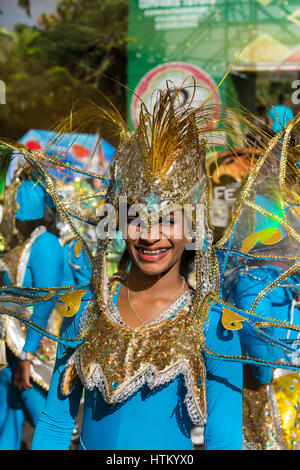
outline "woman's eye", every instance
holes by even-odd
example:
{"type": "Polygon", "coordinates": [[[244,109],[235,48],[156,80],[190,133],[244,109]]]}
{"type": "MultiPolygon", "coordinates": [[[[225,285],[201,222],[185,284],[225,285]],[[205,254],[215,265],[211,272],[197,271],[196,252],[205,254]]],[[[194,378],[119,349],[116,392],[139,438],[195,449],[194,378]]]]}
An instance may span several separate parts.
{"type": "Polygon", "coordinates": [[[127,221],[127,225],[131,227],[136,229],[143,230],[147,228],[147,227],[144,221],[137,217],[128,217],[127,221]]]}
{"type": "Polygon", "coordinates": [[[163,225],[167,225],[165,224],[172,225],[176,222],[175,221],[173,217],[164,217],[162,219],[161,217],[160,223],[163,225]]]}

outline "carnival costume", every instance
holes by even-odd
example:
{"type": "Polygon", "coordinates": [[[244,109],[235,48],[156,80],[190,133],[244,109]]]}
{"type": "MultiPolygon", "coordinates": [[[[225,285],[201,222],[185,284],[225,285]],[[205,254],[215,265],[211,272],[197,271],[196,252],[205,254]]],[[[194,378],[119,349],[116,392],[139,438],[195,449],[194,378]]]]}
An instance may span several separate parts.
{"type": "MultiPolygon", "coordinates": [[[[2,316],[1,320],[6,350],[8,366],[1,371],[1,383],[0,390],[1,398],[0,419],[1,423],[0,448],[6,450],[16,450],[20,448],[23,424],[27,412],[30,416],[35,426],[44,405],[50,381],[56,353],[56,344],[47,338],[42,339],[41,335],[30,329],[29,330],[16,319],[9,316],[2,316]],[[31,389],[19,391],[13,384],[13,375],[18,364],[20,355],[23,351],[33,357],[31,376],[33,385],[31,389]]],[[[53,285],[61,285],[62,281],[63,260],[61,247],[57,236],[47,231],[45,226],[41,225],[35,228],[28,238],[7,252],[1,259],[2,285],[46,287],[53,285]]],[[[11,222],[15,219],[24,221],[44,219],[46,200],[46,192],[35,180],[25,179],[21,181],[17,178],[8,190],[8,200],[5,206],[2,222],[2,233],[8,234],[7,227],[3,228],[6,223],[11,227],[11,222]]],[[[58,319],[54,315],[50,316],[53,309],[52,302],[37,306],[34,311],[29,307],[25,314],[44,328],[50,320],[55,333],[59,331],[58,319]]]]}
{"type": "MultiPolygon", "coordinates": [[[[0,229],[7,251],[0,260],[0,266],[2,273],[2,285],[9,285],[33,287],[48,287],[54,285],[78,285],[78,273],[82,273],[85,267],[86,259],[76,250],[76,256],[72,244],[69,251],[70,259],[64,260],[63,252],[57,235],[48,231],[46,226],[42,225],[46,211],[51,209],[51,200],[44,189],[32,175],[21,176],[23,170],[19,169],[14,180],[10,184],[6,191],[3,217],[0,229]],[[24,222],[41,220],[41,225],[36,227],[26,239],[22,239],[21,233],[17,230],[15,220],[24,222]],[[15,235],[20,239],[15,247],[9,246],[15,235]],[[74,270],[77,276],[76,280],[73,274],[74,270]]],[[[23,424],[25,419],[25,414],[29,415],[34,427],[44,406],[46,397],[50,382],[56,355],[56,343],[31,329],[27,330],[26,326],[13,317],[7,316],[1,316],[1,332],[6,348],[6,360],[2,358],[3,365],[7,360],[8,366],[1,371],[0,378],[1,409],[0,416],[0,448],[7,450],[16,450],[20,448],[23,424]],[[22,354],[31,358],[32,362],[31,369],[32,389],[19,391],[13,384],[13,375],[22,354]]],[[[37,306],[27,308],[26,315],[42,327],[47,325],[54,333],[58,334],[62,317],[52,303],[48,302],[37,306]]],[[[84,278],[79,280],[85,284],[88,281],[84,278]]],[[[4,353],[4,343],[2,347],[4,353]]]]}
{"type": "MultiPolygon", "coordinates": [[[[243,408],[243,420],[244,448],[255,450],[295,450],[299,448],[300,426],[299,398],[300,375],[298,371],[260,366],[247,366],[244,373],[243,408]]],[[[245,310],[250,309],[258,294],[284,274],[281,261],[271,260],[263,260],[261,251],[269,251],[274,256],[282,250],[286,241],[287,233],[277,222],[262,214],[256,214],[255,229],[256,233],[272,229],[277,231],[277,242],[270,245],[268,250],[258,243],[256,248],[260,253],[260,259],[250,261],[242,267],[238,267],[234,275],[231,292],[235,305],[245,310]]],[[[300,326],[300,312],[297,306],[300,283],[300,275],[299,271],[278,283],[256,306],[255,312],[266,318],[273,315],[279,320],[300,326]]],[[[245,354],[250,349],[253,353],[269,357],[272,362],[282,361],[291,363],[291,352],[275,349],[269,344],[246,336],[241,329],[241,342],[245,354]]],[[[269,188],[268,197],[258,195],[255,200],[264,209],[282,216],[283,205],[280,197],[269,188]]],[[[296,345],[299,336],[298,331],[286,331],[285,339],[294,340],[296,345]]],[[[278,337],[278,331],[272,332],[272,326],[268,331],[278,337]]]]}
{"type": "MultiPolygon", "coordinates": [[[[159,93],[151,114],[142,103],[139,127],[131,134],[116,111],[110,115],[103,109],[103,115],[119,125],[120,143],[108,176],[102,179],[107,188],[67,201],[60,200],[55,190],[55,184],[42,162],[56,164],[55,159],[19,146],[18,150],[40,171],[58,209],[77,237],[82,239],[74,221],[83,220],[97,227],[99,240],[97,253],[94,260],[85,242],[81,241],[94,265],[91,287],[78,290],[62,289],[2,290],[2,310],[11,315],[18,315],[6,301],[25,304],[48,300],[57,301],[66,317],[58,339],[48,331],[43,332],[59,342],[58,355],[46,406],[37,427],[33,444],[34,449],[67,449],[83,386],[85,390],[85,399],[81,446],[86,449],[192,449],[189,434],[190,423],[205,424],[205,449],[242,449],[242,362],[273,365],[269,357],[254,355],[243,356],[238,331],[246,327],[250,335],[264,339],[276,347],[291,350],[298,355],[297,345],[264,332],[267,325],[299,332],[300,328],[271,317],[267,320],[252,310],[246,311],[225,300],[223,294],[223,278],[229,271],[230,261],[251,258],[251,233],[246,212],[262,210],[254,201],[256,179],[273,157],[280,161],[281,179],[276,174],[275,181],[287,195],[284,174],[287,153],[272,153],[282,134],[271,141],[262,157],[256,162],[242,191],[231,223],[221,240],[213,247],[208,208],[208,182],[205,170],[206,137],[212,128],[204,106],[181,108],[177,90],[170,87],[159,93]],[[194,287],[179,297],[172,306],[151,324],[131,330],[123,321],[117,306],[117,299],[124,272],[107,279],[106,256],[110,242],[110,232],[103,230],[101,209],[107,205],[116,209],[117,221],[114,213],[109,215],[109,221],[118,223],[121,216],[120,204],[139,204],[139,217],[148,228],[150,219],[188,206],[187,215],[191,222],[195,246],[194,287]],[[99,198],[99,214],[84,213],[84,199],[99,198]]],[[[299,256],[299,236],[295,230],[292,214],[287,211],[289,218],[280,220],[297,246],[282,255],[294,263],[281,277],[292,275],[297,269],[295,261],[299,256]]],[[[294,206],[295,196],[288,193],[289,205],[294,206]]],[[[272,233],[262,239],[272,244],[272,233]]],[[[292,362],[281,367],[300,367],[292,362]]],[[[102,178],[87,171],[89,178],[102,178]]],[[[68,167],[72,171],[84,174],[82,170],[68,167]]],[[[17,149],[16,145],[6,142],[7,147],[17,149]]],[[[39,330],[38,326],[27,320],[32,328],[39,330]]],[[[288,146],[288,134],[284,142],[288,146]]]]}
{"type": "MultiPolygon", "coordinates": [[[[255,450],[297,450],[299,446],[299,428],[300,424],[299,401],[300,373],[294,370],[284,370],[277,368],[272,369],[265,366],[254,366],[245,370],[245,380],[243,397],[244,413],[243,425],[244,431],[244,448],[255,450]]],[[[274,310],[280,320],[300,325],[300,314],[296,305],[295,296],[299,288],[300,276],[294,275],[284,281],[260,302],[256,312],[268,317],[274,310]]],[[[246,270],[242,270],[236,275],[234,290],[237,305],[244,309],[248,309],[261,290],[283,273],[282,269],[268,264],[261,266],[253,266],[246,270]]],[[[273,360],[286,360],[285,354],[280,354],[269,347],[269,353],[273,360]]],[[[252,348],[264,346],[251,343],[252,348]]],[[[298,337],[294,335],[294,340],[298,337]]]]}

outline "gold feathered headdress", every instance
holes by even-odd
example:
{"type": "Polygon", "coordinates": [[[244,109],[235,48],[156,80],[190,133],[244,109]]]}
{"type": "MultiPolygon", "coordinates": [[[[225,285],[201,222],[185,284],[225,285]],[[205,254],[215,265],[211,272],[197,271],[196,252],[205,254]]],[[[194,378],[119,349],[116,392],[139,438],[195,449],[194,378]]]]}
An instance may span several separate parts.
{"type": "Polygon", "coordinates": [[[203,189],[203,181],[205,177],[205,139],[201,137],[200,129],[204,127],[205,120],[202,112],[202,127],[199,121],[200,111],[179,106],[179,90],[168,88],[163,91],[159,91],[156,103],[151,113],[144,105],[141,106],[140,121],[136,130],[132,135],[124,134],[111,169],[110,195],[109,200],[114,201],[114,196],[126,195],[129,203],[145,203],[152,208],[168,201],[168,205],[200,202],[200,185],[203,189]]]}
{"type": "MultiPolygon", "coordinates": [[[[110,179],[104,202],[113,206],[118,216],[119,206],[125,199],[127,206],[138,205],[139,217],[149,222],[149,216],[160,214],[184,207],[190,219],[198,255],[196,263],[197,283],[201,288],[201,296],[209,289],[209,259],[212,236],[209,224],[208,189],[208,181],[205,164],[206,152],[206,143],[205,136],[209,129],[208,120],[205,109],[180,106],[179,94],[181,90],[168,86],[166,90],[159,90],[152,112],[142,103],[138,128],[133,133],[125,132],[121,133],[120,143],[110,170],[110,179]]],[[[105,274],[105,251],[109,243],[108,236],[100,241],[95,263],[94,277],[99,295],[98,300],[104,306],[107,299],[105,295],[105,286],[107,282],[105,274]]]]}

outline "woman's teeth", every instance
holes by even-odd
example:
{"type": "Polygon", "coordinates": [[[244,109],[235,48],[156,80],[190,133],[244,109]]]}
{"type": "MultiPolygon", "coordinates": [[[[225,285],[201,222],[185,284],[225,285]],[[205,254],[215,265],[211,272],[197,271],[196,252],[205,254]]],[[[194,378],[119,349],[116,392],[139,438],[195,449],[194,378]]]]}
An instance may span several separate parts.
{"type": "Polygon", "coordinates": [[[153,251],[154,250],[146,250],[142,248],[137,248],[137,250],[143,254],[150,255],[154,256],[155,255],[163,253],[169,250],[169,248],[157,250],[153,251]]]}

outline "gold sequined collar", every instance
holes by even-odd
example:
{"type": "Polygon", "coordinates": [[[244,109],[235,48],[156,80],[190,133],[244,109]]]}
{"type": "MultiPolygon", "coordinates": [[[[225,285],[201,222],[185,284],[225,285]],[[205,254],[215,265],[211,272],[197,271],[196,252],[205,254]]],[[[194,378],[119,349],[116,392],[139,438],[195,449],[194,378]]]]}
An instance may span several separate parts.
{"type": "Polygon", "coordinates": [[[105,316],[106,314],[110,320],[122,327],[127,328],[134,331],[157,324],[169,319],[172,319],[176,316],[182,312],[183,305],[188,305],[192,300],[195,294],[193,288],[187,291],[182,294],[167,308],[150,323],[146,325],[144,325],[134,328],[132,328],[124,322],[118,308],[114,303],[113,299],[120,287],[122,276],[114,276],[114,279],[121,281],[119,282],[113,282],[112,286],[111,286],[109,298],[107,304],[107,308],[104,312],[105,316]]]}
{"type": "MultiPolygon", "coordinates": [[[[196,424],[204,424],[206,417],[205,379],[205,367],[198,338],[196,332],[193,316],[189,315],[192,303],[190,299],[177,314],[161,321],[134,329],[121,325],[109,316],[107,312],[100,312],[85,340],[77,349],[68,361],[62,383],[62,391],[66,396],[71,392],[78,378],[89,391],[98,388],[108,403],[120,403],[127,399],[139,390],[145,385],[152,389],[173,380],[181,374],[184,378],[187,391],[185,402],[192,421],[196,424]]],[[[110,291],[110,298],[115,294],[115,284],[110,291]]]]}

